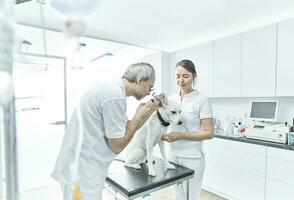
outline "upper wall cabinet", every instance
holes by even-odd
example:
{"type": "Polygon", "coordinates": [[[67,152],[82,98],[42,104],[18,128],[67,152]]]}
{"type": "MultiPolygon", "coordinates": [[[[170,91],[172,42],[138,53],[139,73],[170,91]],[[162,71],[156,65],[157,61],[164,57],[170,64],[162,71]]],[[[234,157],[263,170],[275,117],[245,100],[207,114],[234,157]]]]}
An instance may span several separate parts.
{"type": "Polygon", "coordinates": [[[275,96],[275,86],[276,56],[276,25],[272,25],[261,28],[241,34],[241,96],[248,97],[253,96],[258,97],[275,96]]]}
{"type": "MultiPolygon", "coordinates": [[[[208,42],[210,43],[207,43],[195,46],[174,52],[171,55],[171,70],[174,75],[174,69],[177,62],[183,59],[188,59],[192,60],[196,68],[197,76],[196,81],[196,85],[195,85],[197,89],[204,94],[211,97],[213,96],[213,42],[208,42]]],[[[171,79],[174,80],[176,79],[171,79]]]]}
{"type": "Polygon", "coordinates": [[[279,23],[278,26],[278,35],[277,60],[277,84],[276,95],[279,96],[294,96],[294,86],[293,82],[294,74],[294,58],[293,54],[294,50],[294,19],[292,19],[279,23]]]}
{"type": "Polygon", "coordinates": [[[237,36],[233,36],[218,40],[214,41],[214,88],[213,86],[214,92],[214,97],[240,97],[240,35],[235,35],[237,36]]]}

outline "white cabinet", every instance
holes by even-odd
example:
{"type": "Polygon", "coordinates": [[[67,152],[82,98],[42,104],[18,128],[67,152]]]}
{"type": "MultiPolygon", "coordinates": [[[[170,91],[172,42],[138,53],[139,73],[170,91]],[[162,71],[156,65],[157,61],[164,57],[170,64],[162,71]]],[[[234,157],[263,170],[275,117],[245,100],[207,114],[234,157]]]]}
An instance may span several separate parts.
{"type": "Polygon", "coordinates": [[[205,141],[206,163],[206,167],[204,175],[203,186],[206,189],[212,192],[216,193],[229,199],[259,200],[264,198],[265,176],[265,168],[266,158],[265,160],[266,147],[239,142],[214,138],[213,140],[205,141]]]}
{"type": "Polygon", "coordinates": [[[203,185],[205,189],[212,192],[229,199],[248,200],[248,199],[253,200],[259,200],[264,199],[264,177],[257,176],[253,174],[248,173],[244,173],[243,171],[232,168],[226,167],[228,166],[216,165],[215,163],[207,162],[205,172],[204,180],[203,185]]]}
{"type": "Polygon", "coordinates": [[[267,180],[266,195],[266,200],[293,200],[294,194],[294,190],[293,186],[287,185],[280,182],[271,180],[267,180]]]}
{"type": "Polygon", "coordinates": [[[294,151],[272,148],[268,147],[267,152],[267,167],[266,178],[266,200],[277,200],[281,199],[286,200],[292,200],[294,196],[294,151]]]}
{"type": "Polygon", "coordinates": [[[257,29],[252,31],[246,32],[241,34],[241,92],[241,96],[248,97],[254,96],[257,97],[275,96],[275,82],[276,60],[276,24],[257,29]]]}
{"type": "Polygon", "coordinates": [[[248,200],[246,199],[267,200],[292,200],[294,196],[294,151],[257,145],[222,139],[214,138],[213,140],[207,141],[204,144],[206,157],[206,166],[202,187],[207,190],[229,199],[248,200]]]}
{"type": "MultiPolygon", "coordinates": [[[[209,42],[209,43],[202,44],[181,50],[171,53],[171,60],[172,62],[170,63],[171,67],[171,74],[173,74],[173,78],[171,82],[175,85],[175,78],[174,72],[175,66],[177,62],[184,59],[188,59],[192,60],[196,68],[197,76],[196,84],[196,88],[201,92],[208,96],[212,97],[213,95],[213,42],[209,42]]],[[[174,92],[175,90],[171,91],[174,92]]]]}
{"type": "Polygon", "coordinates": [[[280,23],[278,24],[277,55],[277,84],[276,95],[279,96],[294,96],[294,84],[292,84],[294,77],[294,58],[293,54],[294,50],[294,19],[292,19],[280,23]]]}
{"type": "MultiPolygon", "coordinates": [[[[171,54],[171,77],[174,77],[174,67],[177,62],[183,59],[190,59],[194,62],[198,74],[196,87],[205,94],[211,97],[267,97],[276,95],[276,76],[277,32],[277,25],[275,24],[251,31],[214,41],[214,43],[211,42],[176,51],[171,54]]],[[[173,82],[174,78],[170,81],[173,82]]]]}
{"type": "Polygon", "coordinates": [[[240,60],[240,35],[236,35],[222,39],[214,41],[214,80],[213,91],[214,97],[240,97],[240,60]]]}

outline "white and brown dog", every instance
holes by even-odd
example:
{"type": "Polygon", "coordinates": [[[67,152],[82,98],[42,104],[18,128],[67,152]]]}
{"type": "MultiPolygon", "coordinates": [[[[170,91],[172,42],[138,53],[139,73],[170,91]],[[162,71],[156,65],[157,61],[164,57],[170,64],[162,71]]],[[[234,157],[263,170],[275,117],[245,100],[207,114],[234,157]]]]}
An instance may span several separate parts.
{"type": "Polygon", "coordinates": [[[180,113],[181,112],[179,104],[173,101],[168,101],[166,98],[161,102],[162,106],[157,111],[153,113],[144,125],[137,131],[132,139],[124,151],[125,163],[125,167],[130,167],[136,169],[141,169],[140,164],[148,161],[148,168],[150,176],[157,176],[153,166],[153,160],[154,162],[153,153],[153,147],[158,143],[163,160],[166,169],[176,169],[173,165],[168,162],[166,154],[163,140],[161,140],[162,134],[167,132],[167,129],[170,124],[182,124],[182,121],[180,113]]]}

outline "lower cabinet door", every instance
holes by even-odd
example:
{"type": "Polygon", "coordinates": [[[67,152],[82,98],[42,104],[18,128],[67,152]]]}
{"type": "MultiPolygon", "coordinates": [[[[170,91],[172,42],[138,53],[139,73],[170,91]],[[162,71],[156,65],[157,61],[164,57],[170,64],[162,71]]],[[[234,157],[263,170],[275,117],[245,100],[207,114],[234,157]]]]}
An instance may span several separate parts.
{"type": "Polygon", "coordinates": [[[266,173],[266,200],[294,200],[294,151],[285,150],[281,149],[273,148],[268,148],[267,168],[266,173]]]}
{"type": "Polygon", "coordinates": [[[248,200],[264,200],[265,177],[255,175],[255,174],[244,172],[244,171],[217,164],[212,162],[207,162],[205,171],[203,184],[204,188],[209,190],[222,196],[229,199],[248,200]]]}
{"type": "Polygon", "coordinates": [[[286,184],[279,181],[268,179],[266,183],[266,200],[293,200],[294,198],[294,186],[292,185],[286,184]]]}

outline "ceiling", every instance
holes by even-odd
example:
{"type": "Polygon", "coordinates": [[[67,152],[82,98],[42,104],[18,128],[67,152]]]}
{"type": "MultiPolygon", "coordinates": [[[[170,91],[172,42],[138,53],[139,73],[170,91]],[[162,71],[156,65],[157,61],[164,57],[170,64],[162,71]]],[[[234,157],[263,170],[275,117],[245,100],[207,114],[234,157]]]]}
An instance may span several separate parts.
{"type": "MultiPolygon", "coordinates": [[[[86,35],[96,38],[160,50],[168,52],[187,47],[207,41],[241,32],[294,17],[294,0],[101,0],[92,15],[85,19],[87,26],[86,35]]],[[[41,22],[39,4],[34,0],[15,5],[15,14],[17,22],[27,25],[41,27],[41,22]]],[[[44,4],[43,8],[45,19],[45,26],[50,29],[61,31],[63,28],[63,21],[48,5],[44,4]]]]}

